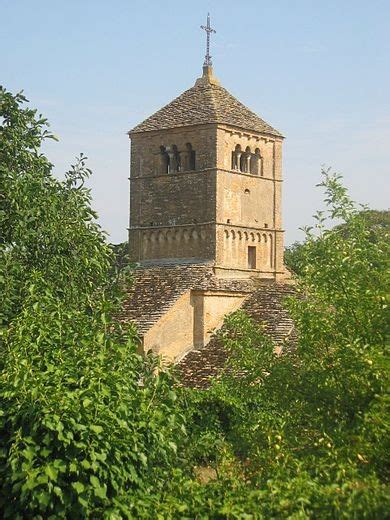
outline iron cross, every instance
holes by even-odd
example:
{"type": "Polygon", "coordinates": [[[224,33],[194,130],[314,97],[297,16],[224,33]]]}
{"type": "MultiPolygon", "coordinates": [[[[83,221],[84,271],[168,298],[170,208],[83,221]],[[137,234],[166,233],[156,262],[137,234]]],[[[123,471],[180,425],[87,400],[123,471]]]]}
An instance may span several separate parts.
{"type": "Polygon", "coordinates": [[[206,53],[205,57],[204,66],[211,66],[212,64],[210,53],[210,34],[212,33],[216,33],[216,31],[210,27],[210,16],[208,12],[207,19],[207,25],[205,26],[201,25],[201,29],[205,30],[207,36],[206,53]]]}

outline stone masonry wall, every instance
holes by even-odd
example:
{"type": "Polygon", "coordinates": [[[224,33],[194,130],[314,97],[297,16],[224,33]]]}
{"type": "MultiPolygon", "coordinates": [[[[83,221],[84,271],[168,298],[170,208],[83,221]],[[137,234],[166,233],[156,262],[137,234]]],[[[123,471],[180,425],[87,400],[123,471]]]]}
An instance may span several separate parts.
{"type": "Polygon", "coordinates": [[[138,261],[162,258],[200,258],[211,259],[215,257],[215,233],[209,223],[215,222],[215,182],[216,171],[210,167],[215,164],[215,147],[216,135],[214,125],[209,125],[201,128],[175,129],[132,135],[130,189],[130,223],[129,240],[133,259],[138,261]],[[195,170],[166,173],[161,173],[161,146],[168,147],[176,146],[179,152],[184,151],[187,143],[191,144],[192,149],[195,153],[195,170]]]}
{"type": "MultiPolygon", "coordinates": [[[[248,247],[255,247],[256,269],[266,277],[277,277],[283,275],[283,232],[281,228],[281,156],[282,138],[263,135],[219,125],[217,132],[217,168],[218,166],[216,213],[217,217],[216,266],[222,269],[248,270],[248,247]],[[239,146],[242,157],[255,155],[260,158],[257,169],[245,172],[239,171],[232,157],[239,146]]],[[[253,167],[250,159],[249,167],[253,167]]]]}
{"type": "Polygon", "coordinates": [[[262,160],[262,174],[263,178],[280,179],[281,175],[280,163],[277,150],[281,148],[282,138],[273,137],[226,126],[219,126],[217,134],[217,167],[226,170],[231,170],[231,152],[239,145],[244,153],[248,147],[252,153],[259,149],[262,160]]]}
{"type": "Polygon", "coordinates": [[[141,133],[132,135],[130,190],[130,222],[129,239],[132,258],[136,261],[146,261],[162,259],[183,259],[212,260],[221,271],[235,269],[234,276],[246,271],[257,272],[266,278],[280,279],[284,276],[283,255],[283,231],[281,227],[281,156],[282,138],[274,136],[257,134],[221,125],[210,124],[201,126],[187,127],[141,133]],[[195,153],[195,170],[172,172],[162,172],[160,147],[176,147],[179,152],[184,152],[189,142],[195,153]],[[242,172],[232,164],[232,153],[238,148],[259,158],[257,171],[242,172]],[[249,266],[249,248],[254,248],[256,264],[254,269],[249,266]]]}
{"type": "Polygon", "coordinates": [[[183,151],[187,143],[191,143],[193,149],[196,153],[196,170],[202,170],[216,166],[216,124],[207,125],[179,128],[135,134],[131,135],[131,171],[130,178],[152,176],[158,175],[158,166],[159,162],[160,146],[169,146],[176,145],[179,151],[183,151]]]}
{"type": "Polygon", "coordinates": [[[215,174],[214,170],[196,171],[135,178],[131,180],[131,227],[166,226],[209,222],[215,220],[215,174]]]}
{"type": "Polygon", "coordinates": [[[215,224],[196,225],[192,225],[148,227],[148,228],[129,231],[129,242],[132,249],[131,256],[134,261],[138,261],[178,259],[183,259],[212,260],[215,256],[215,224]]]}
{"type": "Polygon", "coordinates": [[[247,260],[247,252],[249,246],[256,248],[256,269],[264,273],[273,273],[275,270],[275,237],[278,233],[266,229],[258,230],[249,227],[241,226],[233,226],[228,224],[218,226],[217,255],[217,266],[221,267],[235,269],[248,270],[247,260]]]}

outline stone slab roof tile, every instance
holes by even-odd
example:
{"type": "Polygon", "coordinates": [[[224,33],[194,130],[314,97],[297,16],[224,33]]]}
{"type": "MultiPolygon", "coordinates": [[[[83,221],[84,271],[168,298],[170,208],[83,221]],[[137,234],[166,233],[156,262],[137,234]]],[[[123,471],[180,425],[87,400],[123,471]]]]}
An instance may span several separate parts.
{"type": "MultiPolygon", "coordinates": [[[[270,336],[278,347],[283,347],[284,351],[295,347],[297,337],[293,320],[282,303],[286,297],[294,295],[295,291],[293,285],[274,283],[272,284],[260,284],[245,300],[242,308],[255,322],[264,324],[265,330],[270,336]]],[[[190,350],[186,356],[182,358],[176,366],[176,371],[180,381],[185,386],[201,389],[205,389],[210,386],[212,378],[217,378],[222,372],[227,361],[228,354],[218,336],[214,335],[204,348],[190,350]]]]}
{"type": "Polygon", "coordinates": [[[204,290],[241,291],[250,292],[253,288],[251,280],[238,280],[220,279],[214,276],[212,267],[204,264],[183,265],[173,265],[141,267],[134,270],[132,284],[129,289],[118,318],[122,323],[131,322],[136,324],[140,336],[144,335],[177,300],[183,293],[190,289],[195,290],[204,290]]]}
{"type": "MultiPolygon", "coordinates": [[[[249,279],[227,279],[219,278],[214,275],[212,266],[201,264],[190,264],[186,265],[146,266],[134,270],[133,282],[118,318],[122,322],[134,322],[137,326],[138,332],[141,337],[160,319],[186,290],[204,290],[249,293],[242,307],[252,318],[265,324],[266,329],[277,345],[281,346],[286,342],[292,345],[297,341],[293,321],[283,306],[284,298],[295,293],[294,287],[288,284],[270,283],[262,283],[249,279]]],[[[206,346],[200,349],[192,349],[179,362],[176,369],[183,385],[198,388],[208,388],[212,377],[219,377],[227,359],[227,352],[216,335],[206,346]]]]}
{"type": "Polygon", "coordinates": [[[259,133],[264,133],[280,137],[283,135],[271,126],[240,102],[224,88],[215,82],[202,81],[198,80],[195,85],[132,129],[129,134],[174,128],[179,127],[217,123],[224,124],[259,133]]]}

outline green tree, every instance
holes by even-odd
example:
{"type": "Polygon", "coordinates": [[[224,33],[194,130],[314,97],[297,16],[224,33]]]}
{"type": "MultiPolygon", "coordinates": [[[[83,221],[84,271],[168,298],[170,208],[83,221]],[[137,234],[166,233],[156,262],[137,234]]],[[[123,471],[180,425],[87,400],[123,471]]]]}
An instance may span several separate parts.
{"type": "Polygon", "coordinates": [[[112,244],[111,246],[114,256],[114,264],[119,270],[124,268],[130,264],[129,253],[129,246],[128,241],[117,244],[112,244]]]}
{"type": "Polygon", "coordinates": [[[0,280],[1,285],[0,406],[0,510],[4,518],[41,518],[130,517],[133,498],[148,492],[152,484],[156,489],[166,481],[164,471],[176,461],[176,439],[183,426],[174,404],[176,398],[169,375],[158,369],[158,361],[150,356],[145,359],[138,355],[134,329],[124,330],[111,318],[120,299],[120,288],[110,275],[113,257],[104,235],[95,221],[95,215],[90,205],[90,194],[84,183],[90,173],[82,156],[61,182],[52,176],[52,166],[40,150],[43,139],[52,138],[46,120],[25,105],[26,101],[22,94],[13,95],[2,88],[0,92],[0,125],[1,241],[0,280]]]}
{"type": "Polygon", "coordinates": [[[228,318],[220,336],[230,354],[224,376],[206,393],[195,392],[190,432],[198,442],[194,455],[198,463],[207,460],[216,465],[220,478],[206,486],[215,495],[216,515],[230,507],[237,511],[237,518],[257,510],[258,518],[385,518],[388,510],[388,396],[388,277],[389,243],[384,226],[374,225],[350,199],[338,176],[324,171],[321,186],[325,191],[326,211],[317,213],[315,228],[306,228],[306,240],[299,251],[301,274],[296,280],[297,295],[286,302],[297,327],[298,342],[294,350],[279,357],[271,340],[265,336],[261,326],[239,311],[228,318]],[[332,228],[331,224],[335,219],[342,224],[332,228]]]}
{"type": "MultiPolygon", "coordinates": [[[[390,227],[390,211],[386,210],[377,210],[363,209],[359,211],[359,216],[364,219],[366,225],[370,230],[369,240],[376,241],[379,235],[386,239],[388,235],[390,227]]],[[[306,264],[305,263],[303,254],[304,250],[304,243],[296,241],[291,246],[286,247],[284,257],[285,263],[292,273],[299,275],[303,274],[303,269],[306,264]]],[[[340,227],[346,238],[348,237],[349,233],[348,224],[344,222],[335,227],[340,227]]]]}
{"type": "Polygon", "coordinates": [[[303,260],[302,253],[303,244],[296,240],[293,244],[285,248],[284,255],[284,262],[285,264],[292,274],[298,275],[302,274],[303,264],[302,265],[303,260]]]}
{"type": "MultiPolygon", "coordinates": [[[[299,249],[299,272],[296,297],[286,303],[294,318],[299,336],[296,349],[282,356],[276,355],[271,339],[241,311],[228,318],[220,337],[231,354],[226,370],[209,391],[173,390],[173,380],[153,356],[138,356],[134,329],[123,330],[112,318],[121,302],[122,277],[112,276],[114,264],[120,270],[125,262],[117,261],[96,221],[85,182],[90,173],[83,155],[62,182],[52,176],[52,166],[39,150],[43,139],[52,138],[44,119],[25,105],[25,97],[0,90],[0,282],[2,290],[0,352],[0,512],[7,518],[385,518],[388,510],[387,476],[388,433],[388,355],[388,225],[385,217],[360,208],[351,201],[339,178],[325,171],[322,184],[328,211],[317,215],[315,228],[306,229],[306,241],[299,249]],[[199,464],[213,464],[217,478],[201,483],[192,468],[199,464]],[[342,223],[330,230],[328,220],[342,223]],[[190,430],[186,435],[184,414],[190,430]]],[[[117,252],[120,260],[124,249],[120,245],[117,252]]]]}

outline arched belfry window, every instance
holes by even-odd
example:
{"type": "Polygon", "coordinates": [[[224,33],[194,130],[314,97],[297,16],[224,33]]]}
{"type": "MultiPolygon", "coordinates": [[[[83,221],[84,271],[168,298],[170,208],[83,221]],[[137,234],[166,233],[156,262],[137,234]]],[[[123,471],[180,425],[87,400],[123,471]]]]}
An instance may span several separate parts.
{"type": "Polygon", "coordinates": [[[242,151],[241,146],[239,144],[235,146],[235,150],[232,153],[232,169],[240,171],[244,173],[251,173],[251,159],[252,155],[251,150],[249,146],[246,147],[245,151],[242,151]]]}
{"type": "Polygon", "coordinates": [[[196,168],[196,154],[194,150],[192,148],[191,144],[188,143],[188,144],[190,148],[190,170],[195,170],[196,168]]]}
{"type": "Polygon", "coordinates": [[[250,172],[254,175],[262,176],[262,159],[259,148],[255,148],[255,153],[251,155],[250,172]]]}
{"type": "Polygon", "coordinates": [[[181,170],[181,166],[180,155],[178,151],[178,149],[176,145],[172,145],[170,149],[171,151],[170,164],[171,162],[171,168],[170,172],[177,172],[181,170]]]}
{"type": "Polygon", "coordinates": [[[192,170],[196,170],[196,154],[192,147],[191,143],[186,143],[184,149],[180,151],[177,146],[178,145],[173,144],[170,146],[160,146],[159,163],[159,169],[160,173],[172,173],[192,170]]]}
{"type": "Polygon", "coordinates": [[[242,154],[241,147],[240,145],[236,145],[234,152],[232,154],[232,169],[235,170],[241,170],[241,158],[242,154]]]}
{"type": "Polygon", "coordinates": [[[166,150],[165,146],[160,146],[160,153],[159,157],[160,161],[160,173],[169,173],[170,167],[170,159],[169,155],[166,150]]]}
{"type": "Polygon", "coordinates": [[[195,152],[192,148],[192,147],[191,143],[186,143],[184,151],[179,154],[183,157],[181,162],[183,171],[195,170],[195,152]]]}
{"type": "Polygon", "coordinates": [[[262,159],[260,149],[256,148],[254,154],[248,145],[243,153],[240,145],[237,145],[232,153],[231,166],[232,170],[235,170],[254,175],[263,176],[262,165],[262,159]]]}

